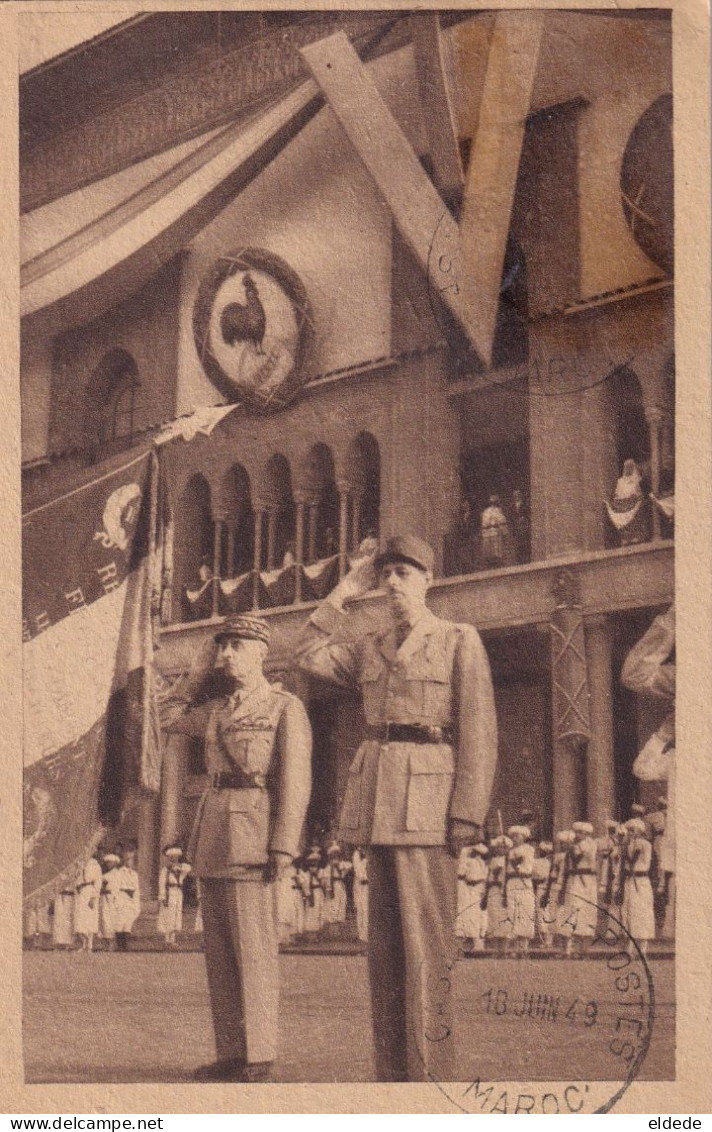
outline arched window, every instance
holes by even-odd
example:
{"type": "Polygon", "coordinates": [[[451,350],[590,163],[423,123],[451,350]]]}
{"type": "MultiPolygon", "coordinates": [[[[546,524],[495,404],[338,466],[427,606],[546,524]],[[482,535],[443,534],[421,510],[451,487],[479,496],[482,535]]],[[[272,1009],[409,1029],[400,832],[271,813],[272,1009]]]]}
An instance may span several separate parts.
{"type": "Polygon", "coordinates": [[[646,419],[641,385],[635,373],[624,365],[616,370],[611,379],[611,387],[614,403],[617,464],[620,471],[626,459],[633,459],[644,475],[649,475],[650,453],[650,440],[649,429],[646,419]]]}
{"type": "Polygon", "coordinates": [[[271,570],[281,566],[287,550],[292,548],[295,536],[295,510],[292,492],[291,474],[288,460],[281,454],[277,453],[272,456],[265,466],[259,487],[259,493],[263,504],[262,527],[261,568],[271,570]]]}
{"type": "Polygon", "coordinates": [[[307,509],[307,527],[304,556],[306,564],[337,554],[339,548],[339,497],[335,480],[335,470],[333,456],[328,446],[319,442],[310,450],[307,461],[307,481],[309,496],[309,503],[307,509]]]}
{"type": "Polygon", "coordinates": [[[140,386],[138,368],[134,359],[128,351],[116,347],[105,354],[91,375],[86,389],[85,422],[84,428],[86,445],[91,452],[117,441],[125,441],[133,436],[136,430],[136,417],[138,406],[140,386]]]}
{"type": "Polygon", "coordinates": [[[174,562],[175,593],[181,595],[183,620],[198,620],[210,617],[213,604],[213,553],[214,531],[211,507],[211,488],[204,476],[196,472],[188,481],[177,502],[175,517],[175,539],[174,562]]]}
{"type": "Polygon", "coordinates": [[[225,579],[239,577],[252,569],[254,560],[254,513],[251,500],[251,488],[249,476],[245,468],[239,464],[235,464],[226,472],[221,485],[220,505],[225,527],[225,535],[222,541],[221,558],[221,576],[225,579]]]}
{"type": "Polygon", "coordinates": [[[347,460],[347,473],[350,490],[349,509],[349,528],[347,534],[347,547],[350,553],[355,552],[363,539],[370,535],[378,538],[380,526],[380,456],[378,444],[373,435],[367,432],[361,432],[350,445],[347,460]]]}

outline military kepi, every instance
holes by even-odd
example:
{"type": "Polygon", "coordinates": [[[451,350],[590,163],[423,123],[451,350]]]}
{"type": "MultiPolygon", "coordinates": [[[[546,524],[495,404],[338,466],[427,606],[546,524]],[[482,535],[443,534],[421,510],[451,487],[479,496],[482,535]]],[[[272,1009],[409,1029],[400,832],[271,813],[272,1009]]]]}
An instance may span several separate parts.
{"type": "Polygon", "coordinates": [[[374,560],[374,565],[377,570],[381,569],[384,565],[397,562],[405,562],[413,565],[426,572],[434,573],[435,556],[431,547],[425,541],[414,535],[408,534],[388,539],[384,548],[374,560]]]}
{"type": "Polygon", "coordinates": [[[258,640],[269,646],[270,636],[270,630],[267,621],[258,615],[244,613],[226,618],[214,638],[218,644],[231,638],[258,640]]]}

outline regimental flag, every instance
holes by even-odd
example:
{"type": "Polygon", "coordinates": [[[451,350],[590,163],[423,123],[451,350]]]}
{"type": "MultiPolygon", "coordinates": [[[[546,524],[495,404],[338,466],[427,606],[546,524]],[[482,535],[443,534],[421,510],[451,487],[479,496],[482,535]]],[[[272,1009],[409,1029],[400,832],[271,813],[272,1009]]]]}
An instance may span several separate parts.
{"type": "Polygon", "coordinates": [[[160,781],[160,732],[154,695],[152,607],[155,603],[154,574],[162,562],[157,550],[158,530],[158,463],[155,453],[148,449],[130,461],[38,507],[23,516],[24,895],[30,905],[48,902],[62,885],[71,884],[107,825],[119,821],[126,789],[132,785],[156,792],[160,781]]]}

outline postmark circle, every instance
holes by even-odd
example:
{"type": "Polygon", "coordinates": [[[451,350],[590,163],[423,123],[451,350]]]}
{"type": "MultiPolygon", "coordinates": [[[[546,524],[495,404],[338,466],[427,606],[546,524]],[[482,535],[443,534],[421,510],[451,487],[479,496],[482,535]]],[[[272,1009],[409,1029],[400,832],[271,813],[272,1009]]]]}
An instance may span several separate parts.
{"type": "Polygon", "coordinates": [[[586,965],[574,959],[554,961],[569,971],[569,981],[546,974],[551,961],[497,960],[496,975],[489,957],[468,964],[477,974],[477,994],[468,1003],[468,1017],[485,1024],[488,1048],[501,1049],[514,1033],[524,1051],[550,1049],[559,1060],[545,1079],[540,1069],[534,1081],[523,1073],[514,1081],[497,1073],[479,1072],[477,1064],[469,1066],[464,1085],[442,1080],[437,1070],[439,1048],[452,1036],[460,1047],[464,1026],[462,1011],[456,1019],[455,992],[455,969],[463,960],[443,955],[442,967],[416,978],[418,1002],[413,1001],[412,1018],[421,1018],[422,1026],[412,1026],[411,1038],[422,1063],[425,1079],[431,1081],[458,1111],[469,1114],[533,1113],[550,1114],[601,1114],[611,1112],[640,1073],[650,1046],[655,1018],[655,987],[646,956],[615,914],[594,904],[600,918],[593,944],[600,956],[591,962],[601,969],[600,990],[589,996],[581,992],[586,965]],[[568,1061],[585,1072],[565,1074],[567,1045],[576,1052],[568,1061]],[[589,1063],[595,1080],[586,1080],[585,1068],[589,1063]]]}

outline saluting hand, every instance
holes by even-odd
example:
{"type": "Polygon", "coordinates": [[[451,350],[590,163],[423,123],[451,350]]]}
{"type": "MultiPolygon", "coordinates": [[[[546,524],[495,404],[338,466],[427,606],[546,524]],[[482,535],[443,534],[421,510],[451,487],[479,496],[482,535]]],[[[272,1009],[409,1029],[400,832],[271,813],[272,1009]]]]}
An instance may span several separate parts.
{"type": "Polygon", "coordinates": [[[376,552],[359,560],[337,585],[328,597],[331,602],[339,606],[345,602],[363,595],[377,588],[378,579],[374,564],[376,552]]]}

